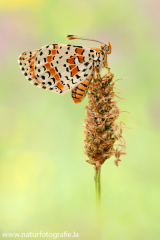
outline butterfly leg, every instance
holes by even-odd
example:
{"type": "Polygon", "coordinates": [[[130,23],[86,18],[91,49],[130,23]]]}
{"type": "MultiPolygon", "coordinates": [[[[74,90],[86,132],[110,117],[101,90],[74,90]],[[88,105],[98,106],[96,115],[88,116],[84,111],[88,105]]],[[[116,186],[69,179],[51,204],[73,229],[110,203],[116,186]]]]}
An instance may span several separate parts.
{"type": "Polygon", "coordinates": [[[100,69],[98,68],[96,68],[97,76],[97,78],[100,78],[100,69]]]}
{"type": "Polygon", "coordinates": [[[107,53],[105,53],[105,63],[106,63],[105,67],[107,68],[108,72],[109,75],[110,73],[110,68],[108,66],[107,57],[107,53]]]}
{"type": "Polygon", "coordinates": [[[82,102],[82,101],[86,95],[88,91],[89,86],[92,79],[93,75],[91,75],[86,78],[87,79],[82,80],[80,84],[72,90],[72,94],[71,92],[73,100],[76,104],[82,102]]]}
{"type": "Polygon", "coordinates": [[[92,88],[93,90],[94,84],[95,74],[96,66],[94,66],[93,71],[93,77],[92,88]]]}
{"type": "Polygon", "coordinates": [[[107,54],[106,52],[105,55],[105,66],[108,70],[108,68],[107,55],[107,54]]]}

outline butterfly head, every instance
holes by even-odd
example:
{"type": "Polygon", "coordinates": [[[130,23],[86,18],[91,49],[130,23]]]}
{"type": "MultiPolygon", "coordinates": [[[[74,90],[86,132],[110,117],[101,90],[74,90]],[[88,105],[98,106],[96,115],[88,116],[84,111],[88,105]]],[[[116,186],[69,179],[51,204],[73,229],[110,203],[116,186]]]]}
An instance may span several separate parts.
{"type": "Polygon", "coordinates": [[[85,38],[74,35],[67,35],[68,40],[72,40],[76,39],[87,40],[101,43],[102,44],[104,45],[102,45],[100,46],[102,50],[103,51],[108,54],[110,54],[112,50],[112,47],[109,41],[107,46],[107,44],[104,44],[101,42],[96,40],[90,39],[85,38]]]}
{"type": "Polygon", "coordinates": [[[107,44],[103,45],[101,45],[102,50],[108,54],[110,54],[112,50],[112,47],[109,41],[107,46],[107,44]]]}

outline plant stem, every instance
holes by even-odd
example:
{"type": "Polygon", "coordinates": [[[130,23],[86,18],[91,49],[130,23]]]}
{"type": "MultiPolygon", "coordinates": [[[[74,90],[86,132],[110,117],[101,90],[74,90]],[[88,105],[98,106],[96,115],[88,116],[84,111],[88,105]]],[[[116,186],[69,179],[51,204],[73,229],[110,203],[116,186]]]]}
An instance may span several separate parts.
{"type": "Polygon", "coordinates": [[[99,240],[100,240],[102,236],[101,225],[101,183],[100,179],[101,173],[101,166],[95,166],[95,182],[96,198],[96,204],[97,216],[97,220],[99,240]]]}
{"type": "Polygon", "coordinates": [[[98,210],[100,208],[101,202],[101,183],[100,179],[101,167],[95,167],[95,182],[96,196],[96,203],[98,210]]]}

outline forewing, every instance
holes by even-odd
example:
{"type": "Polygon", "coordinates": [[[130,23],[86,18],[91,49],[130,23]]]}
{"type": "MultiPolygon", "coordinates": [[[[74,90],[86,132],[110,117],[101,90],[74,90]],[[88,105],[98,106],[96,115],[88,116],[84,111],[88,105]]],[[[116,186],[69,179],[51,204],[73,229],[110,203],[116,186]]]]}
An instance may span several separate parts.
{"type": "Polygon", "coordinates": [[[86,47],[76,46],[72,45],[56,44],[52,44],[43,47],[37,52],[35,60],[35,73],[37,78],[40,82],[41,86],[45,88],[54,92],[63,94],[73,89],[83,80],[87,77],[91,75],[93,71],[94,58],[97,53],[95,50],[95,54],[93,57],[93,52],[90,53],[91,49],[86,47]]]}

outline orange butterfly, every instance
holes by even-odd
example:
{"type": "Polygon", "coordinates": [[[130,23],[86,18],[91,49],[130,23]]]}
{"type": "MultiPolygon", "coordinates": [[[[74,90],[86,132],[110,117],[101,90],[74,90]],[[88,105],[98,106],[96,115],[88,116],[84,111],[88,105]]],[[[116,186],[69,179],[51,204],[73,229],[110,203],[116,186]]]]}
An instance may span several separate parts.
{"type": "Polygon", "coordinates": [[[72,91],[72,97],[75,103],[81,102],[85,97],[92,79],[94,80],[95,71],[99,74],[102,68],[108,68],[107,61],[107,54],[111,53],[112,48],[110,43],[107,45],[95,40],[87,39],[73,35],[68,35],[67,37],[69,40],[78,39],[93,41],[98,42],[102,44],[99,48],[87,47],[65,44],[53,44],[47,45],[41,48],[41,49],[25,52],[20,55],[18,59],[18,62],[24,76],[33,84],[40,88],[46,89],[57,93],[62,94],[72,91]]]}

